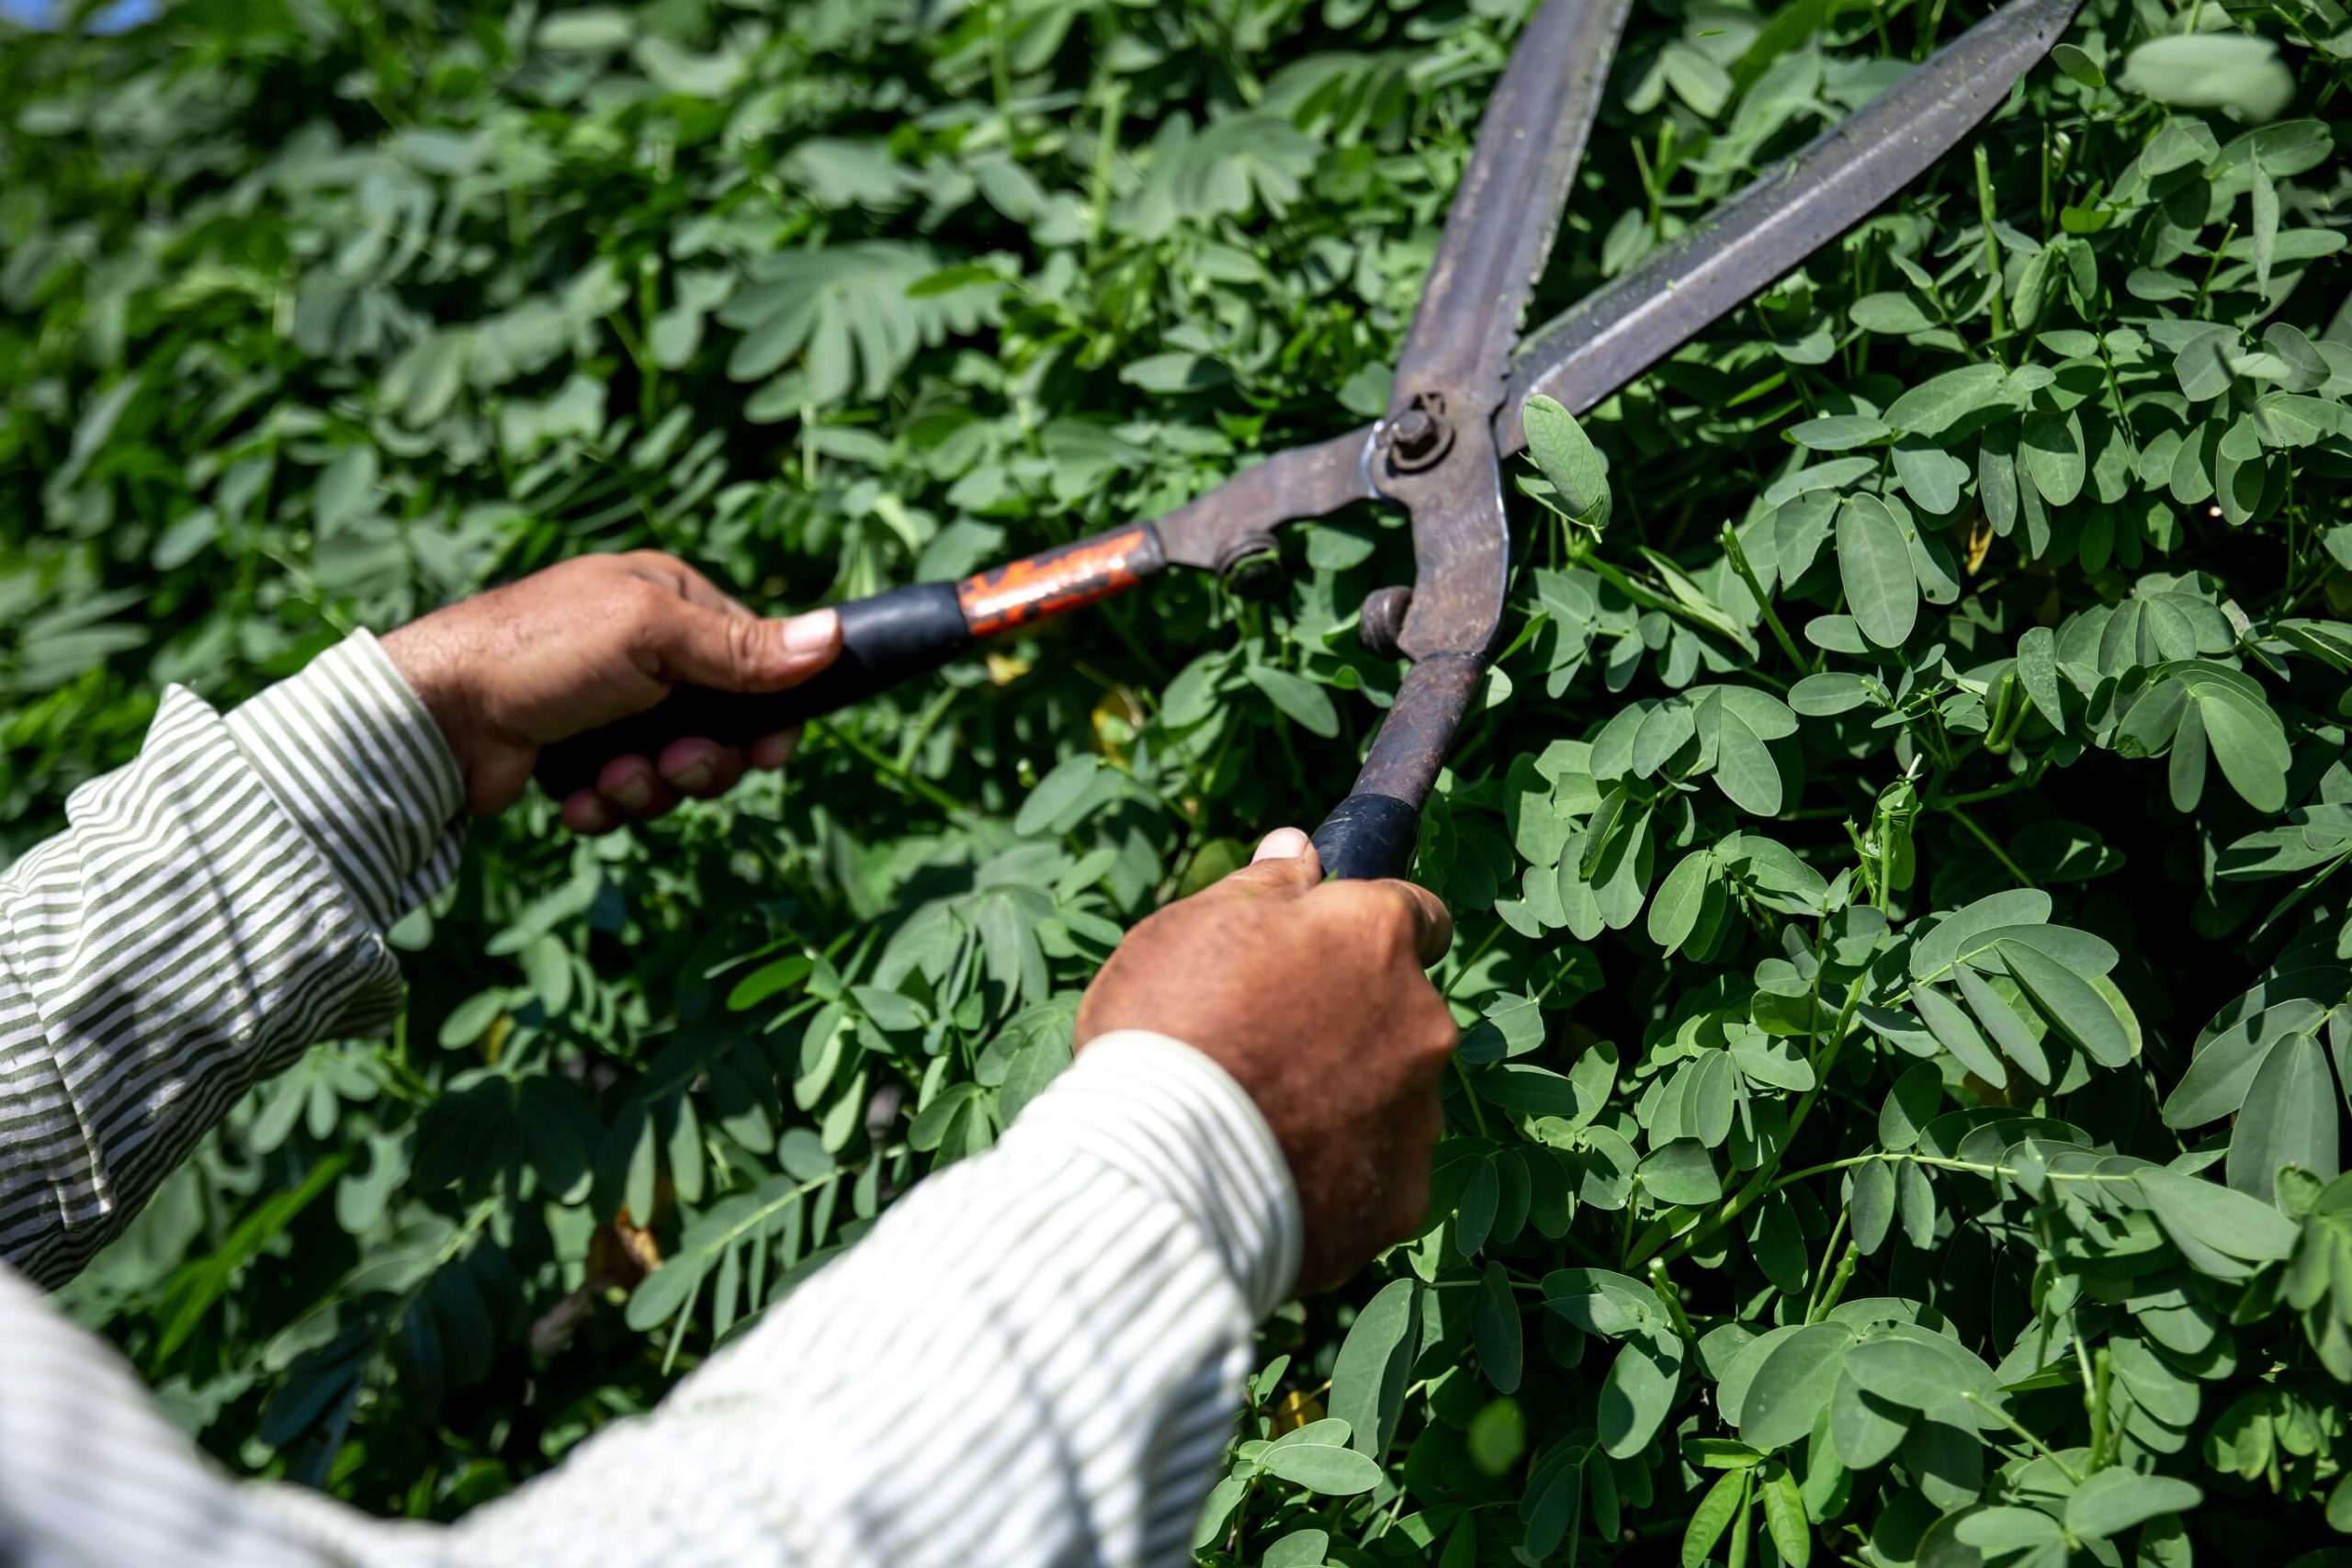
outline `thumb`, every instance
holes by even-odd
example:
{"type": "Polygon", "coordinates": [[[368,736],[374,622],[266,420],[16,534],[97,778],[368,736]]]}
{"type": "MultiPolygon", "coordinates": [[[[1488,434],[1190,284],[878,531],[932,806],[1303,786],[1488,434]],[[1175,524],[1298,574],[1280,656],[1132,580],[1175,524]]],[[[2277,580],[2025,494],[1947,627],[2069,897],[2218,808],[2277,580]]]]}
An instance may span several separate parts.
{"type": "Polygon", "coordinates": [[[1268,834],[1260,843],[1250,864],[1225,876],[1204,892],[1220,897],[1303,893],[1319,884],[1322,875],[1319,859],[1308,835],[1297,828],[1283,828],[1268,834]]]}
{"type": "Polygon", "coordinates": [[[841,623],[835,610],[823,609],[786,618],[763,618],[729,614],[680,598],[665,604],[645,635],[645,643],[659,665],[655,672],[665,681],[738,692],[768,692],[791,687],[809,678],[835,660],[842,647],[841,623]]]}

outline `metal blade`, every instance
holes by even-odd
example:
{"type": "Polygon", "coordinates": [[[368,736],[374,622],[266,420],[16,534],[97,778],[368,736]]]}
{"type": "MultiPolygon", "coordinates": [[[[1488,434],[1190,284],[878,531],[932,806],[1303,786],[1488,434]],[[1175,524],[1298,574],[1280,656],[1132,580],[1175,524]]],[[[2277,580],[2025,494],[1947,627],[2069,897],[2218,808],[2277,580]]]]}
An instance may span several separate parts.
{"type": "Polygon", "coordinates": [[[1549,0],[1523,32],[1486,109],[1472,157],[1453,201],[1439,248],[1398,363],[1388,416],[1393,420],[1432,393],[1447,400],[1430,412],[1462,423],[1482,421],[1500,403],[1526,299],[1549,255],[1558,219],[1599,103],[1630,0],[1549,0]]]}
{"type": "Polygon", "coordinates": [[[1755,182],[1693,230],[1530,336],[1512,369],[1509,400],[1496,419],[1497,446],[1507,455],[1525,446],[1520,409],[1525,398],[1540,392],[1579,412],[1598,403],[1867,215],[1959,142],[2003,101],[2017,80],[2049,51],[2070,24],[2081,0],[2011,0],[1861,108],[1755,182]]]}
{"type": "Polygon", "coordinates": [[[1364,427],[1315,445],[1283,451],[1246,469],[1154,523],[1167,562],[1221,571],[1245,557],[1274,547],[1270,530],[1285,522],[1321,517],[1356,501],[1377,498],[1369,471],[1376,427],[1364,427]]]}

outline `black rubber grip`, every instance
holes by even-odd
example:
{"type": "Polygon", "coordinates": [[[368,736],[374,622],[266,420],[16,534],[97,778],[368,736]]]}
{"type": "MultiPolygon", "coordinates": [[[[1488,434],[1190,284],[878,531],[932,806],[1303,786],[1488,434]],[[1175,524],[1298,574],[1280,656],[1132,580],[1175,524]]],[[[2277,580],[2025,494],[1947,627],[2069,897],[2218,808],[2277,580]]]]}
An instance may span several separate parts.
{"type": "Polygon", "coordinates": [[[1344,798],[1312,836],[1323,871],[1329,878],[1366,880],[1405,877],[1409,872],[1418,840],[1420,811],[1408,802],[1384,794],[1361,792],[1344,798]]]}
{"type": "Polygon", "coordinates": [[[913,584],[839,606],[843,643],[837,661],[808,681],[786,691],[762,694],[735,694],[697,687],[679,687],[653,709],[543,750],[535,773],[541,785],[557,800],[592,784],[608,761],[623,755],[658,756],[672,740],[693,737],[739,746],[860,702],[909,679],[932,671],[972,642],[954,582],[913,584]]]}

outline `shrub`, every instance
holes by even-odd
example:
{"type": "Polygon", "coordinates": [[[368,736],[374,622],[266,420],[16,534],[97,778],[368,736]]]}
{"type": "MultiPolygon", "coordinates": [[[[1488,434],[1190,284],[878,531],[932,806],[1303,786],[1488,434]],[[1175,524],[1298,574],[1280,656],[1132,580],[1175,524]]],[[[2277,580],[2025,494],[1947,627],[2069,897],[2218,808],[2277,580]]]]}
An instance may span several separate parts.
{"type": "MultiPolygon", "coordinates": [[[[1199,1537],[1204,1562],[1828,1561],[1897,1565],[2281,1562],[2351,1527],[2352,1189],[2337,1173],[2352,993],[2346,716],[2352,540],[2335,487],[2352,463],[2335,126],[2345,17],[2330,0],[2233,8],[2100,1],[1967,151],[1585,422],[1533,414],[1508,643],[1425,824],[1418,866],[1461,921],[1440,979],[1465,1022],[1430,1227],[1347,1292],[1281,1314],[1199,1537]]],[[[166,680],[232,700],[332,640],[579,549],[660,545],[784,604],[945,575],[1182,502],[1251,457],[1372,414],[1519,5],[1272,0],[583,7],[190,4],[114,40],[0,34],[6,769],[11,845],[48,831],[66,787],[129,754],[166,680]]],[[[70,1295],[224,1461],[437,1517],[508,1488],[661,1390],[931,1168],[982,1149],[1063,1063],[1075,993],[1128,921],[1238,863],[1249,835],[1337,799],[1396,671],[1355,646],[1353,606],[1410,567],[1396,520],[1365,512],[1297,528],[1270,594],[1188,581],[1020,638],[812,733],[790,776],[622,839],[570,844],[540,801],[480,828],[460,885],[397,933],[425,963],[395,1038],[327,1045],[252,1099],[70,1295]]],[[[1544,295],[1555,305],[1617,273],[1962,24],[1941,6],[1692,4],[1635,18],[1544,295]]]]}

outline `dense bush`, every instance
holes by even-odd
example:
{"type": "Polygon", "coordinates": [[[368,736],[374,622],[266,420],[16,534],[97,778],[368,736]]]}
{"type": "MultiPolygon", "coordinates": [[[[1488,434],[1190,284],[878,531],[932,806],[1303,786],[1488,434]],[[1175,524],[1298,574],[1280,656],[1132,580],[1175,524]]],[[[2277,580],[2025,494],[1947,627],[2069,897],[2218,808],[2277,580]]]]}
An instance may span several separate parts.
{"type": "MultiPolygon", "coordinates": [[[[1521,560],[1506,650],[1426,825],[1419,865],[1461,921],[1440,978],[1465,1022],[1431,1227],[1349,1292],[1279,1316],[1199,1538],[1206,1562],[1841,1562],[1873,1564],[2282,1562],[2352,1527],[2352,1185],[2338,1178],[2342,1075],[2352,1066],[2352,772],[2343,760],[2352,612],[2352,367],[2335,104],[2352,38],[2336,0],[2233,7],[2094,0],[2066,46],[1933,176],[1635,387],[1519,466],[1521,560]]],[[[1250,457],[1374,413],[1520,0],[661,4],[544,13],[449,0],[190,0],[114,41],[0,34],[0,692],[9,845],[34,842],[73,784],[129,756],[165,681],[232,701],[331,641],[581,549],[658,544],[784,604],[949,574],[1182,502],[1250,457]]],[[[326,1046],[251,1100],[70,1295],[227,1463],[314,1482],[373,1508],[443,1517],[509,1487],[662,1389],[928,1169],[982,1148],[1064,1061],[1074,994],[1127,922],[1235,863],[1249,835],[1334,800],[1397,671],[1356,647],[1353,606],[1410,565],[1397,523],[1369,511],[1296,530],[1270,597],[1176,581],[814,728],[790,774],[649,831],[575,845],[539,801],[475,831],[461,883],[397,934],[422,961],[396,1037],[326,1046]]],[[[1544,295],[1557,304],[1623,268],[1978,14],[1973,6],[1681,3],[1635,17],[1544,295]]]]}

